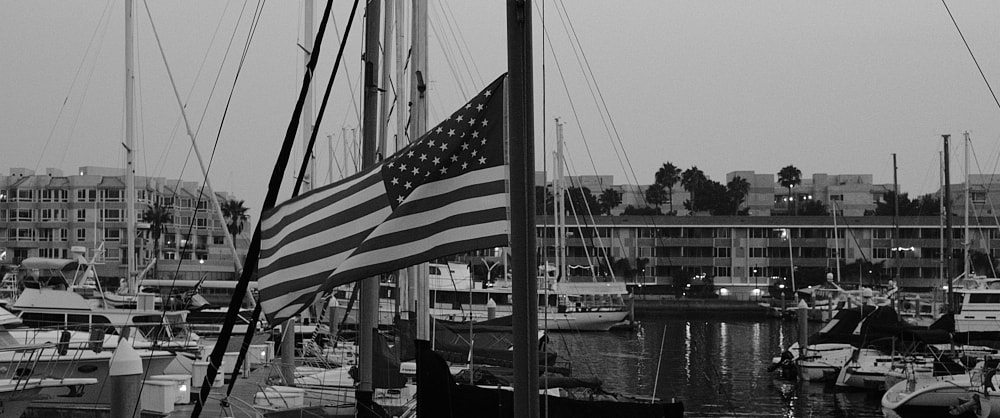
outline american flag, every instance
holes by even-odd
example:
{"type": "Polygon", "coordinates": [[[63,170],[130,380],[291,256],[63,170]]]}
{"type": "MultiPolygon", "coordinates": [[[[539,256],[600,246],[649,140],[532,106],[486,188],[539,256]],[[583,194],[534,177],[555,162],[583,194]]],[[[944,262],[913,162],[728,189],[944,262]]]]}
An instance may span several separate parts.
{"type": "Polygon", "coordinates": [[[325,293],[340,285],[434,259],[477,249],[507,246],[509,229],[507,181],[508,177],[503,130],[503,82],[507,76],[501,76],[469,102],[419,139],[378,165],[339,182],[310,192],[287,202],[264,214],[262,218],[261,256],[259,266],[260,304],[271,326],[276,325],[300,312],[325,293]]]}

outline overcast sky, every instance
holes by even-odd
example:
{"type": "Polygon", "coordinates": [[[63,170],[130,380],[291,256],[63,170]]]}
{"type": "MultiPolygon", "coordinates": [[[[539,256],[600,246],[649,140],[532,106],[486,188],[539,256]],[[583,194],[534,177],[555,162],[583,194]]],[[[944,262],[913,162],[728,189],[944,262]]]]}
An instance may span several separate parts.
{"type": "MultiPolygon", "coordinates": [[[[551,145],[555,116],[566,122],[565,135],[573,174],[614,174],[616,183],[651,183],[655,169],[667,160],[684,169],[696,164],[712,179],[724,181],[727,171],[748,170],[772,174],[788,164],[797,166],[807,179],[812,173],[873,174],[876,183],[892,183],[892,153],[898,153],[900,190],[915,195],[937,190],[940,134],[953,134],[953,183],[959,183],[963,168],[961,134],[971,132],[974,154],[972,173],[995,173],[1000,142],[1000,111],[941,1],[637,1],[572,1],[544,4],[550,43],[542,44],[541,2],[535,2],[535,91],[537,96],[538,154],[542,155],[542,122],[551,145]],[[620,138],[630,165],[614,150],[620,138]],[[595,83],[588,83],[581,68],[588,65],[595,83]],[[579,42],[575,50],[568,40],[573,33],[579,42]]],[[[123,167],[124,6],[119,2],[8,1],[0,5],[0,169],[58,167],[69,173],[84,165],[123,167]]],[[[301,2],[278,1],[265,4],[224,123],[222,119],[256,2],[153,1],[148,7],[206,158],[222,125],[211,173],[213,185],[247,200],[255,219],[301,84],[301,2]]],[[[430,58],[431,126],[506,69],[504,1],[431,1],[430,58]]],[[[137,141],[138,174],[201,180],[179,113],[144,4],[137,3],[141,134],[137,141]]],[[[335,148],[333,178],[340,178],[342,132],[358,127],[348,78],[357,92],[362,27],[359,12],[326,118],[320,129],[318,181],[328,178],[327,135],[332,135],[335,148]]],[[[990,83],[1000,90],[1000,3],[993,1],[947,2],[990,83]]],[[[334,2],[334,26],[324,46],[316,89],[325,88],[339,41],[332,31],[344,32],[351,3],[341,0],[334,2]]],[[[291,171],[282,196],[289,196],[291,171]]],[[[318,0],[316,22],[324,3],[318,0]]]]}

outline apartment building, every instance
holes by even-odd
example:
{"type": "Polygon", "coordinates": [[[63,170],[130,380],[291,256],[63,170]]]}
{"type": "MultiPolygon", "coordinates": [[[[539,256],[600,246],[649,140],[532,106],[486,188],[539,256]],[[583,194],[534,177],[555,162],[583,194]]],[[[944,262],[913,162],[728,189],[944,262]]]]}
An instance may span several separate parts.
{"type": "MultiPolygon", "coordinates": [[[[42,174],[23,168],[12,168],[9,175],[0,177],[0,247],[5,255],[0,264],[15,265],[27,257],[71,258],[78,254],[101,263],[98,269],[100,276],[122,277],[126,276],[127,234],[127,208],[125,178],[121,169],[86,166],[69,176],[52,167],[42,174]]],[[[161,278],[177,277],[183,279],[231,279],[234,271],[234,256],[225,243],[225,224],[213,211],[207,195],[203,195],[200,183],[166,178],[136,176],[136,198],[134,204],[138,218],[136,243],[137,271],[143,268],[154,258],[154,245],[148,224],[141,222],[141,213],[157,201],[170,209],[173,219],[160,239],[160,261],[157,269],[161,278]]],[[[240,259],[246,256],[249,233],[235,239],[240,259]]],[[[219,201],[232,198],[228,193],[216,191],[219,201]]]]}

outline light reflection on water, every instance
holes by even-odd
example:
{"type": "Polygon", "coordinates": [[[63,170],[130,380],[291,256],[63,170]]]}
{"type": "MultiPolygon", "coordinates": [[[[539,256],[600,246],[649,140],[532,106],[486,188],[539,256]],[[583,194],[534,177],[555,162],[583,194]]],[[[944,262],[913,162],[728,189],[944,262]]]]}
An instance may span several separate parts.
{"type": "Polygon", "coordinates": [[[699,318],[654,317],[642,319],[640,330],[630,333],[619,332],[574,334],[570,333],[549,334],[555,349],[568,355],[572,362],[574,374],[600,376],[608,390],[646,396],[653,394],[662,399],[676,398],[685,402],[686,416],[857,417],[881,417],[880,393],[860,392],[847,392],[834,388],[832,384],[797,383],[780,379],[766,371],[772,356],[778,355],[797,335],[794,323],[768,319],[748,320],[737,317],[699,318]],[[657,363],[662,349],[663,357],[657,374],[657,363]]]}

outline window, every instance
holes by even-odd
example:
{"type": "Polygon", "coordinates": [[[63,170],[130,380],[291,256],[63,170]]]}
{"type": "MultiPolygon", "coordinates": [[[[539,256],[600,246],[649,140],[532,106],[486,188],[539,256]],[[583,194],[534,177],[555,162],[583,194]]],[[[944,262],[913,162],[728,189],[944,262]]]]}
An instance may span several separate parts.
{"type": "Polygon", "coordinates": [[[199,228],[206,228],[207,226],[207,220],[203,218],[197,218],[196,221],[196,226],[199,228]]]}
{"type": "Polygon", "coordinates": [[[45,228],[47,229],[40,229],[39,232],[38,240],[44,242],[49,242],[53,241],[53,229],[49,229],[45,228]]]}
{"type": "Polygon", "coordinates": [[[122,233],[120,229],[113,228],[109,228],[104,230],[104,241],[115,242],[120,241],[122,233]]]}
{"type": "Polygon", "coordinates": [[[76,209],[76,221],[79,222],[85,222],[87,217],[87,213],[86,209],[76,209]]]}
{"type": "Polygon", "coordinates": [[[984,191],[970,191],[970,198],[972,202],[977,203],[984,203],[986,200],[986,192],[984,191]]]}
{"type": "Polygon", "coordinates": [[[767,256],[767,248],[755,247],[751,247],[750,250],[750,257],[757,258],[766,258],[767,256]]]}
{"type": "Polygon", "coordinates": [[[192,204],[192,200],[188,198],[185,198],[180,200],[180,205],[178,205],[182,208],[191,208],[192,204]]]}
{"type": "Polygon", "coordinates": [[[32,202],[34,195],[34,190],[28,189],[17,189],[15,198],[12,200],[15,202],[32,202]]]}
{"type": "Polygon", "coordinates": [[[42,209],[40,221],[45,222],[66,222],[66,213],[65,209],[42,209]]]}
{"type": "Polygon", "coordinates": [[[14,241],[32,241],[36,240],[36,230],[32,228],[15,228],[10,230],[11,234],[10,239],[14,241]]]}
{"type": "Polygon", "coordinates": [[[206,201],[202,200],[199,200],[197,204],[197,209],[206,209],[207,205],[206,201]]]}
{"type": "Polygon", "coordinates": [[[104,256],[106,260],[121,260],[121,248],[106,248],[105,251],[104,256]]]}
{"type": "Polygon", "coordinates": [[[16,222],[29,222],[33,221],[33,211],[29,209],[12,209],[10,214],[11,216],[11,221],[16,222]]]}
{"type": "Polygon", "coordinates": [[[83,228],[77,228],[76,231],[76,241],[86,241],[87,239],[87,229],[83,228]]]}
{"type": "Polygon", "coordinates": [[[841,194],[837,194],[839,195],[830,195],[830,200],[833,201],[842,201],[844,200],[844,196],[841,194]]]}
{"type": "Polygon", "coordinates": [[[0,209],[0,221],[7,221],[8,219],[7,215],[8,213],[6,209],[0,209]]]}
{"type": "Polygon", "coordinates": [[[225,241],[224,236],[213,236],[213,244],[216,245],[224,245],[225,243],[225,241]]]}
{"type": "Polygon", "coordinates": [[[119,189],[101,189],[101,197],[103,201],[108,202],[119,202],[123,200],[123,190],[119,189]]]}
{"type": "Polygon", "coordinates": [[[101,212],[103,221],[115,222],[122,221],[122,209],[102,209],[101,212]]]}
{"type": "Polygon", "coordinates": [[[731,248],[727,247],[719,247],[715,248],[715,257],[722,258],[730,258],[731,256],[731,248]]]}
{"type": "Polygon", "coordinates": [[[730,277],[731,275],[731,267],[725,266],[727,267],[718,266],[714,268],[714,275],[717,277],[730,277]]]}
{"type": "Polygon", "coordinates": [[[38,248],[39,256],[47,258],[67,258],[67,250],[63,248],[38,248]]]}
{"type": "Polygon", "coordinates": [[[93,202],[97,201],[97,191],[93,189],[78,189],[76,199],[77,202],[93,202]]]}
{"type": "Polygon", "coordinates": [[[874,258],[880,258],[884,259],[886,258],[890,258],[890,249],[886,247],[876,247],[872,249],[873,257],[874,258]]]}
{"type": "Polygon", "coordinates": [[[873,230],[873,237],[877,239],[891,239],[893,234],[892,233],[892,229],[886,228],[877,228],[873,230]]]}
{"type": "Polygon", "coordinates": [[[728,228],[716,228],[715,231],[715,237],[718,238],[730,238],[731,236],[731,230],[728,228]]]}

